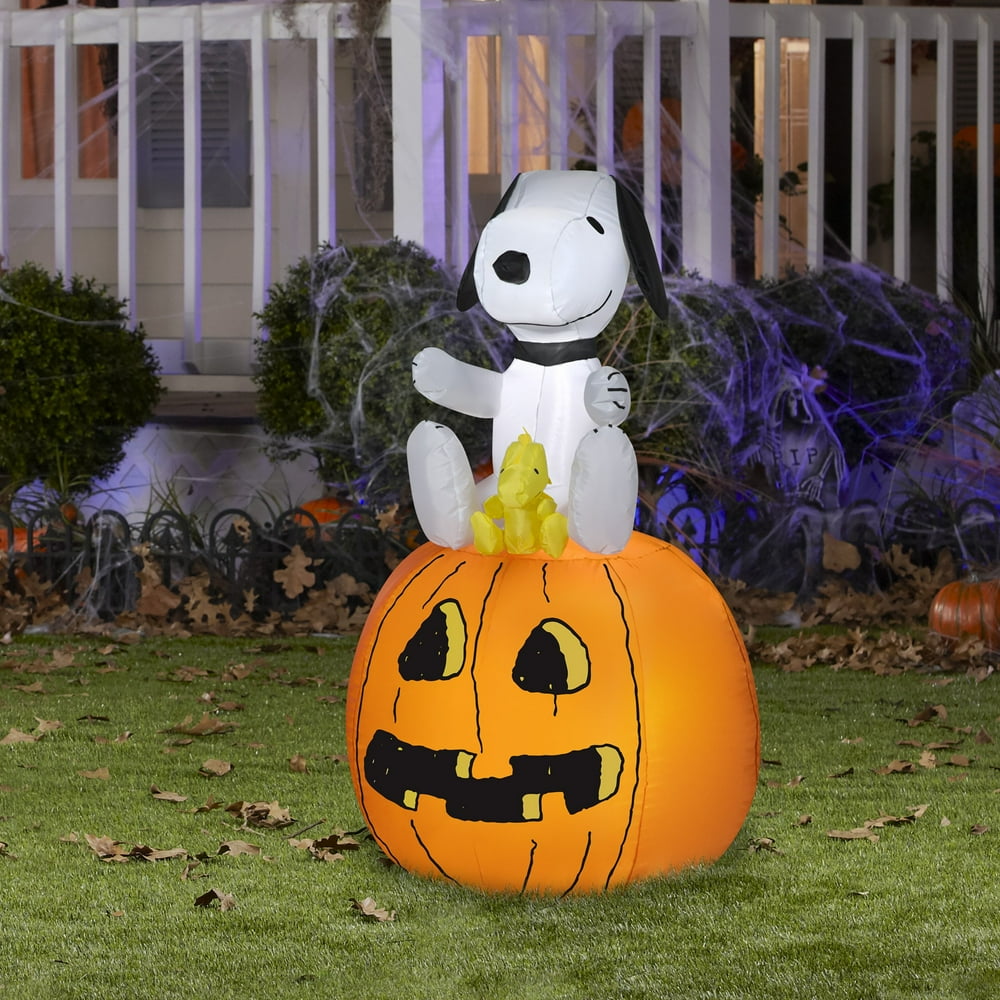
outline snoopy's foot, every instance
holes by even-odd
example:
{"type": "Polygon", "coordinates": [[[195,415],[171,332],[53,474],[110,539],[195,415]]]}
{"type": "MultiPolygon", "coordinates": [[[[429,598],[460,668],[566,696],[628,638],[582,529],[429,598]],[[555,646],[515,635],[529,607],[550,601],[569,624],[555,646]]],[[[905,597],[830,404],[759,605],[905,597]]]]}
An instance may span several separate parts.
{"type": "Polygon", "coordinates": [[[545,516],[540,524],[539,535],[542,549],[549,555],[556,558],[562,555],[568,540],[568,525],[566,515],[556,512],[545,516]]]}
{"type": "Polygon", "coordinates": [[[428,539],[440,545],[456,549],[472,544],[473,534],[470,518],[477,507],[474,478],[463,447],[449,427],[429,421],[423,421],[413,429],[407,443],[408,470],[415,512],[421,527],[428,539]]]}
{"type": "Polygon", "coordinates": [[[617,427],[603,426],[589,433],[582,439],[574,457],[569,494],[569,536],[584,548],[594,552],[609,554],[620,551],[628,544],[634,526],[638,487],[637,463],[632,445],[625,433],[617,427]]]}
{"type": "Polygon", "coordinates": [[[472,514],[471,523],[474,543],[477,550],[484,555],[496,555],[502,552],[504,548],[504,540],[503,533],[497,525],[482,511],[477,511],[472,514]]]}

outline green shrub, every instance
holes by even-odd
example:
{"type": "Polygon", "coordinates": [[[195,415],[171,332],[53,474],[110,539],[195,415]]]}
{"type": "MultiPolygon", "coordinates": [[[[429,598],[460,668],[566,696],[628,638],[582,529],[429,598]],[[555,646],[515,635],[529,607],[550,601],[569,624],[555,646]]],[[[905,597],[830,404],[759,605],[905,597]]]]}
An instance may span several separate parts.
{"type": "Polygon", "coordinates": [[[412,357],[426,346],[440,347],[460,359],[491,368],[503,367],[509,355],[503,332],[481,322],[479,311],[464,315],[455,308],[457,280],[416,244],[394,240],[381,244],[350,247],[325,245],[287,270],[286,280],[271,287],[267,304],[256,317],[264,333],[258,344],[258,368],[255,374],[261,423],[269,436],[268,452],[279,460],[305,454],[314,457],[320,479],[331,489],[345,488],[375,503],[399,501],[407,489],[405,444],[412,427],[422,419],[439,419],[454,429],[475,465],[490,455],[490,421],[473,419],[432,405],[412,387],[412,357]]]}
{"type": "Polygon", "coordinates": [[[758,301],[772,316],[781,329],[789,354],[810,369],[821,369],[826,386],[824,402],[851,466],[888,441],[900,442],[921,433],[947,413],[960,392],[968,387],[971,324],[958,308],[875,269],[859,265],[830,263],[823,271],[791,276],[757,291],[758,301]]]}
{"type": "Polygon", "coordinates": [[[0,274],[0,497],[6,507],[16,489],[37,480],[60,496],[85,492],[98,480],[111,474],[123,458],[125,442],[148,420],[161,393],[158,364],[140,328],[128,329],[125,304],[93,280],[74,275],[67,287],[61,275],[51,275],[32,262],[0,274]]]}
{"type": "Polygon", "coordinates": [[[632,394],[632,412],[623,427],[630,436],[639,458],[641,489],[651,498],[665,466],[686,472],[701,489],[714,494],[723,481],[732,486],[738,445],[760,431],[755,425],[762,408],[748,405],[761,386],[752,384],[751,372],[764,383],[766,369],[776,367],[780,360],[772,349],[774,337],[764,317],[756,315],[746,291],[736,286],[722,286],[691,277],[671,279],[666,286],[672,309],[666,319],[658,319],[634,289],[629,291],[602,337],[609,362],[625,372],[632,394]]]}

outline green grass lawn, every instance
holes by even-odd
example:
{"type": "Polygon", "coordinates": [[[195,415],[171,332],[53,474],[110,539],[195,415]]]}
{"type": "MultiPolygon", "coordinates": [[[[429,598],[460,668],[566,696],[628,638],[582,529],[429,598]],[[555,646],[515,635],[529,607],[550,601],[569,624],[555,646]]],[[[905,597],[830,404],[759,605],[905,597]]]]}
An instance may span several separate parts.
{"type": "Polygon", "coordinates": [[[644,998],[986,999],[1000,995],[1000,687],[960,677],[941,687],[914,672],[892,677],[817,669],[792,675],[757,667],[765,765],[751,815],[729,851],[714,865],[599,896],[567,899],[498,897],[417,878],[383,864],[372,840],[335,862],[322,862],[289,842],[361,827],[344,754],[344,688],[354,644],[351,639],[274,640],[147,639],[132,645],[75,637],[19,639],[0,649],[0,855],[0,997],[80,1000],[249,998],[480,998],[644,998]],[[187,859],[101,861],[87,835],[120,848],[186,849],[187,859]],[[275,830],[250,826],[224,807],[240,802],[276,804],[268,815],[295,821],[275,830]],[[350,902],[370,897],[396,917],[391,922],[366,919],[350,902]],[[194,905],[210,889],[233,900],[232,908],[194,905]],[[260,854],[218,854],[221,843],[249,842],[260,854]],[[233,765],[221,778],[199,773],[210,759],[233,765]],[[827,832],[860,830],[877,839],[833,839],[827,832]],[[878,773],[893,762],[906,760],[910,773],[878,773]],[[185,801],[154,798],[153,785],[185,801]]]}

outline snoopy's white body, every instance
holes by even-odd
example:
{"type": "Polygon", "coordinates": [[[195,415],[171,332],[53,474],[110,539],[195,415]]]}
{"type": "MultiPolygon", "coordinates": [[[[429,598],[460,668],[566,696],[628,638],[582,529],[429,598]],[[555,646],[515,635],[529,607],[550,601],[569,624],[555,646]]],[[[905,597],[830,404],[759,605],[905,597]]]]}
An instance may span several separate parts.
{"type": "Polygon", "coordinates": [[[498,472],[497,458],[502,457],[507,447],[525,430],[545,448],[551,482],[546,491],[556,502],[561,512],[567,513],[572,466],[579,443],[587,433],[596,429],[583,403],[588,377],[601,367],[598,359],[585,359],[548,367],[515,359],[503,374],[499,409],[493,418],[493,450],[495,467],[498,472]]]}
{"type": "MultiPolygon", "coordinates": [[[[633,528],[638,480],[634,450],[619,426],[629,412],[629,393],[624,377],[589,354],[591,342],[614,316],[626,286],[630,264],[622,234],[615,181],[607,175],[580,171],[543,171],[520,176],[483,232],[463,284],[474,279],[476,296],[490,316],[508,325],[527,359],[516,357],[503,373],[470,366],[433,347],[418,353],[413,366],[414,386],[428,398],[450,409],[493,420],[493,462],[498,473],[507,447],[525,431],[545,448],[551,484],[545,489],[568,519],[571,538],[596,552],[616,552],[625,546],[633,528]],[[553,347],[570,351],[570,361],[546,357],[553,347]]],[[[495,476],[475,488],[464,450],[452,432],[443,425],[425,422],[415,427],[407,446],[413,502],[423,530],[433,542],[457,548],[472,543],[471,514],[496,489],[495,476]]]]}

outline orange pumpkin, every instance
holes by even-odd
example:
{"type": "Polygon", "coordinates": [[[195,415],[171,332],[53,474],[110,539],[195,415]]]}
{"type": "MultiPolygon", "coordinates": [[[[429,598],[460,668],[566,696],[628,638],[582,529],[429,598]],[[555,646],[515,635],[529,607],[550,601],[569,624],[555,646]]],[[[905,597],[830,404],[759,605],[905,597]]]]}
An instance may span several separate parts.
{"type": "Polygon", "coordinates": [[[569,543],[564,555],[482,555],[472,547],[454,551],[427,542],[403,561],[378,595],[359,641],[347,693],[347,743],[356,796],[370,830],[387,855],[410,871],[492,890],[560,893],[594,891],[718,858],[736,835],[752,802],[759,766],[759,721],[752,675],[741,636],[722,598],[702,571],[677,548],[636,532],[623,552],[606,557],[569,543]]]}
{"type": "MultiPolygon", "coordinates": [[[[348,500],[335,496],[326,496],[307,501],[299,505],[297,509],[306,513],[294,513],[292,520],[295,525],[305,528],[305,538],[312,539],[315,533],[314,523],[323,526],[337,523],[352,506],[348,500]]],[[[331,538],[332,531],[321,531],[319,536],[323,539],[331,538]]]]}
{"type": "Polygon", "coordinates": [[[1000,649],[1000,579],[979,580],[976,576],[946,584],[932,599],[929,615],[929,625],[931,630],[951,638],[970,636],[981,638],[990,649],[1000,649]]]}
{"type": "MultiPolygon", "coordinates": [[[[329,524],[338,521],[344,513],[351,509],[350,501],[334,496],[325,496],[299,504],[298,509],[307,513],[319,524],[329,524]]],[[[312,522],[309,518],[296,513],[293,520],[298,525],[309,526],[312,522]]]]}
{"type": "MultiPolygon", "coordinates": [[[[953,137],[953,147],[957,150],[963,148],[976,152],[978,148],[978,129],[976,125],[968,125],[958,130],[953,137]]],[[[1000,124],[994,124],[993,129],[994,153],[994,176],[1000,177],[1000,124]]]]}

